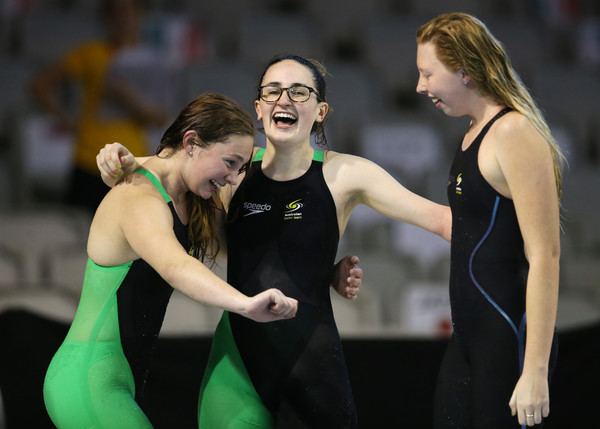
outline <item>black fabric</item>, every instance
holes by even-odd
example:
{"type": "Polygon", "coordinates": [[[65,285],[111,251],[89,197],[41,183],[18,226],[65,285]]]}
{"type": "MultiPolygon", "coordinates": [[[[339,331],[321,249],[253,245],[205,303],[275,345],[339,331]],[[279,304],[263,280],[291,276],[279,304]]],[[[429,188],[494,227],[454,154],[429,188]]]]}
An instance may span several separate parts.
{"type": "Polygon", "coordinates": [[[452,213],[452,223],[450,293],[452,316],[455,331],[459,334],[463,342],[477,341],[476,336],[485,335],[497,328],[496,321],[501,325],[501,329],[511,335],[510,326],[495,316],[499,313],[488,302],[474,284],[471,274],[492,298],[508,315],[518,328],[525,309],[525,288],[528,266],[524,253],[523,242],[520,232],[513,202],[503,197],[494,190],[481,175],[478,165],[478,154],[481,143],[491,125],[508,111],[504,110],[487,123],[469,147],[464,151],[458,146],[450,172],[448,184],[448,198],[452,213]],[[494,205],[498,197],[499,203],[495,220],[487,238],[486,233],[492,222],[494,205]],[[470,258],[474,254],[472,272],[470,272],[470,258]],[[488,322],[495,324],[487,327],[488,322]],[[482,323],[487,324],[476,329],[482,323]],[[481,242],[481,247],[476,247],[481,242]]]}
{"type": "MultiPolygon", "coordinates": [[[[431,428],[433,396],[436,376],[447,344],[446,340],[373,339],[345,339],[343,343],[362,428],[431,428]]],[[[50,360],[67,333],[69,324],[54,321],[28,311],[15,309],[0,312],[0,382],[7,429],[34,428],[38,429],[53,428],[45,410],[42,394],[44,376],[50,360]]],[[[158,338],[146,391],[149,416],[156,429],[197,429],[196,418],[197,395],[210,348],[211,337],[171,338],[158,338]]],[[[597,388],[600,384],[600,322],[559,333],[561,351],[551,389],[551,412],[544,429],[585,428],[598,428],[597,416],[592,412],[597,406],[597,388]]]]}
{"type": "MultiPolygon", "coordinates": [[[[453,219],[451,247],[450,296],[454,335],[441,367],[436,396],[435,428],[483,428],[488,429],[517,427],[507,405],[520,374],[525,340],[525,304],[528,264],[513,201],[497,193],[481,174],[478,163],[479,148],[490,127],[511,109],[503,109],[487,123],[467,149],[458,146],[450,172],[447,191],[453,219]]],[[[557,353],[557,341],[553,345],[550,373],[557,353]]]]}
{"type": "Polygon", "coordinates": [[[322,174],[322,162],[314,160],[306,173],[297,179],[283,182],[271,180],[262,173],[260,160],[252,163],[250,170],[234,196],[230,205],[227,225],[228,261],[228,282],[248,296],[273,287],[299,300],[298,314],[294,319],[264,324],[256,323],[235,314],[230,315],[232,331],[242,359],[258,393],[273,415],[278,428],[351,428],[356,426],[356,412],[341,343],[334,319],[330,300],[329,289],[339,236],[335,204],[322,174]]]}
{"type": "MultiPolygon", "coordinates": [[[[144,392],[148,371],[149,360],[151,360],[156,341],[163,322],[167,306],[173,291],[172,287],[148,264],[142,259],[135,260],[117,292],[117,296],[121,342],[126,357],[132,370],[136,387],[136,400],[143,410],[147,411],[144,402],[144,392]]],[[[186,226],[182,224],[174,208],[173,203],[168,202],[173,218],[173,229],[178,240],[185,249],[189,249],[189,243],[186,226]]]]}

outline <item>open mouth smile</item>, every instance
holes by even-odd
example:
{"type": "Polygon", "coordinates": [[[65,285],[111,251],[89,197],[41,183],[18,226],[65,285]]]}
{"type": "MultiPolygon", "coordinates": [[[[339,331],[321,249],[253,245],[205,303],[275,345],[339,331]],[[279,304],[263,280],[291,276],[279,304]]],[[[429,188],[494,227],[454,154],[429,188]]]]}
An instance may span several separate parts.
{"type": "Polygon", "coordinates": [[[276,126],[282,126],[286,127],[294,125],[297,121],[297,117],[293,114],[288,112],[277,112],[273,114],[272,118],[276,126]]]}

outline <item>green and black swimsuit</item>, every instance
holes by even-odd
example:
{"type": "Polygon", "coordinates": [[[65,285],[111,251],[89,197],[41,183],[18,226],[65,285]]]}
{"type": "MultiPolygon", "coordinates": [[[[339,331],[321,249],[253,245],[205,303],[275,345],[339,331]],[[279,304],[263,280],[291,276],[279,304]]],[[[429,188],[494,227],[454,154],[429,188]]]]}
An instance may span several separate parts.
{"type": "MultiPolygon", "coordinates": [[[[172,289],[151,266],[141,259],[114,266],[101,266],[88,258],[80,301],[73,322],[65,339],[53,358],[47,371],[44,386],[44,398],[47,410],[54,424],[59,428],[150,428],[151,424],[137,402],[142,398],[148,366],[148,361],[162,324],[172,289]]],[[[145,175],[162,195],[173,215],[174,233],[184,248],[189,248],[186,227],[180,222],[170,198],[157,178],[145,169],[141,169],[136,172],[145,175]]]]}
{"type": "Polygon", "coordinates": [[[246,177],[230,202],[227,226],[228,260],[228,282],[249,297],[274,286],[299,301],[298,313],[294,319],[269,323],[257,323],[235,314],[224,313],[216,332],[208,368],[203,381],[199,407],[199,423],[202,428],[234,427],[239,428],[353,428],[357,426],[356,412],[340,338],[334,319],[330,298],[330,284],[339,238],[335,203],[323,176],[323,151],[316,151],[311,165],[305,174],[294,180],[279,182],[266,178],[261,169],[262,149],[255,156],[246,177]]]}

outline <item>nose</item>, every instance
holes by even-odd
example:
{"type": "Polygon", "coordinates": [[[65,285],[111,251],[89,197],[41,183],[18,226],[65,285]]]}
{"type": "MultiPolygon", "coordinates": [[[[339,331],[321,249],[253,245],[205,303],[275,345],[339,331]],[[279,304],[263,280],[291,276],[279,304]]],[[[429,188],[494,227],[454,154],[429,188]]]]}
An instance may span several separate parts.
{"type": "Polygon", "coordinates": [[[289,94],[287,90],[283,90],[281,95],[277,101],[278,104],[283,104],[287,105],[292,103],[292,100],[290,99],[289,94]]]}
{"type": "Polygon", "coordinates": [[[225,178],[226,183],[227,183],[234,186],[237,184],[238,176],[239,176],[239,172],[235,171],[237,172],[232,172],[228,174],[225,178]]]}
{"type": "Polygon", "coordinates": [[[426,86],[424,82],[424,79],[420,76],[419,76],[416,87],[416,92],[422,95],[425,95],[427,92],[426,86]]]}

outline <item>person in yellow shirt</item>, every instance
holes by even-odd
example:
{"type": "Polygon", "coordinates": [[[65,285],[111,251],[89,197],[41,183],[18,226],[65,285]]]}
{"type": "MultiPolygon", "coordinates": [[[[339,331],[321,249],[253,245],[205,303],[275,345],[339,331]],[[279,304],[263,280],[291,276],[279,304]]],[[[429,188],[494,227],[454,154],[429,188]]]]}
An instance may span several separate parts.
{"type": "Polygon", "coordinates": [[[107,191],[97,171],[95,156],[105,144],[116,140],[127,141],[132,153],[143,155],[150,150],[146,135],[149,126],[162,126],[166,121],[166,115],[162,108],[152,104],[130,85],[110,78],[112,67],[121,54],[140,45],[140,25],[142,10],[138,0],[103,0],[100,10],[100,17],[106,29],[106,38],[82,43],[56,62],[48,66],[34,77],[32,88],[34,98],[64,126],[73,133],[75,143],[73,164],[70,174],[66,198],[68,204],[87,208],[93,213],[107,191]],[[81,89],[80,104],[75,111],[75,118],[58,96],[64,83],[75,84],[81,89]]]}

